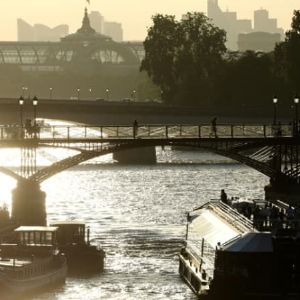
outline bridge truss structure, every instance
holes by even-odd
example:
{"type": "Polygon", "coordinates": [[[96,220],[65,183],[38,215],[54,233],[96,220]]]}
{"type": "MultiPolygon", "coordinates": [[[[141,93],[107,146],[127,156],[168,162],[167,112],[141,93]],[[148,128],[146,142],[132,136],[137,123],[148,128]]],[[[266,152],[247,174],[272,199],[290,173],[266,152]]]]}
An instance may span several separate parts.
{"type": "Polygon", "coordinates": [[[160,146],[176,146],[201,148],[232,159],[253,168],[267,176],[273,181],[288,184],[300,185],[300,163],[299,159],[300,143],[300,136],[291,125],[282,125],[278,126],[270,125],[219,124],[214,127],[209,124],[187,125],[151,125],[137,124],[133,126],[71,126],[59,125],[53,126],[47,125],[41,126],[33,133],[28,133],[22,126],[0,126],[0,148],[21,148],[21,165],[18,173],[12,171],[1,166],[0,171],[5,173],[19,180],[28,180],[40,183],[54,175],[76,165],[96,157],[114,152],[136,148],[160,146]],[[42,168],[38,168],[36,162],[36,152],[37,148],[60,148],[76,150],[76,154],[56,162],[49,166],[42,168]]]}

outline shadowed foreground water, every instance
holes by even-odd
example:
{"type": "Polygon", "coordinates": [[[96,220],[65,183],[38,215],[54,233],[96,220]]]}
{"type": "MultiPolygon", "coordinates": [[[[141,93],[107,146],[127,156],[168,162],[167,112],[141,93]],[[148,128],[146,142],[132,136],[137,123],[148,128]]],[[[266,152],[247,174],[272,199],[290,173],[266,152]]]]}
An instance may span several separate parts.
{"type": "MultiPolygon", "coordinates": [[[[107,253],[105,273],[88,278],[68,278],[65,286],[37,296],[31,299],[39,300],[106,299],[123,300],[140,299],[155,300],[166,299],[174,300],[197,299],[183,282],[178,275],[178,262],[177,255],[183,244],[185,232],[185,213],[208,200],[219,196],[221,188],[225,188],[229,196],[253,197],[258,198],[263,196],[263,188],[267,181],[266,177],[246,167],[235,164],[219,164],[215,165],[199,164],[159,164],[155,166],[119,166],[115,164],[87,165],[64,172],[46,181],[42,187],[47,194],[48,221],[64,220],[72,218],[84,220],[91,229],[92,238],[99,242],[107,253]]],[[[193,154],[184,154],[188,161],[193,159],[193,154]]]]}

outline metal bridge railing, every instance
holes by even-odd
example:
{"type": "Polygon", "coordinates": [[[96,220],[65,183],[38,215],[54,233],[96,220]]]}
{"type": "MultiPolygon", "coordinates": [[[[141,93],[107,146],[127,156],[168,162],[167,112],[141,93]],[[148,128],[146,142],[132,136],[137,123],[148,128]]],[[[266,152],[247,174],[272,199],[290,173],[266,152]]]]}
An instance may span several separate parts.
{"type": "Polygon", "coordinates": [[[223,124],[217,125],[214,129],[210,124],[192,125],[183,125],[171,124],[169,125],[149,125],[129,126],[125,125],[95,126],[82,126],[76,125],[68,126],[62,125],[48,126],[46,125],[30,128],[30,130],[16,125],[11,126],[7,125],[0,126],[0,140],[10,140],[31,139],[35,138],[56,140],[65,139],[63,140],[80,139],[153,139],[205,138],[257,138],[294,137],[292,125],[280,125],[280,127],[272,125],[237,125],[223,124]]]}

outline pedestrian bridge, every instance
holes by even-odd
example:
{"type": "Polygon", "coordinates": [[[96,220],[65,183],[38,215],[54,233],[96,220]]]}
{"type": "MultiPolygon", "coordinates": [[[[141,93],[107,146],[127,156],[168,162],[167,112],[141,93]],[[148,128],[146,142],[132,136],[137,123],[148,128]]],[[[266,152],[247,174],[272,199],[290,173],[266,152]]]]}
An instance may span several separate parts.
{"type": "Polygon", "coordinates": [[[15,173],[2,166],[1,171],[19,180],[31,180],[39,183],[60,172],[95,157],[127,149],[154,146],[176,146],[202,148],[215,153],[232,159],[247,165],[277,181],[299,184],[300,180],[299,147],[300,139],[292,126],[288,124],[275,125],[220,124],[215,126],[210,124],[204,124],[186,125],[182,124],[156,125],[137,124],[133,126],[98,126],[58,125],[54,126],[41,123],[38,127],[26,128],[19,126],[0,126],[0,147],[5,148],[15,147],[21,149],[22,162],[19,173],[15,173]],[[57,148],[66,148],[79,151],[74,155],[54,163],[50,166],[39,169],[36,165],[36,151],[38,147],[57,148]]]}

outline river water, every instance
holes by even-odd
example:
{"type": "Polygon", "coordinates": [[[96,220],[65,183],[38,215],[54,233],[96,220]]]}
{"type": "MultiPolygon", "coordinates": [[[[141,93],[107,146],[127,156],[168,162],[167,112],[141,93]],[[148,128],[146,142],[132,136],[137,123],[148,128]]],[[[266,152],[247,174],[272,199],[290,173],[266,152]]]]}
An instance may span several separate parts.
{"type": "MultiPolygon", "coordinates": [[[[265,176],[247,167],[225,161],[221,158],[207,153],[174,151],[158,149],[159,163],[153,166],[124,166],[113,163],[110,155],[92,162],[61,173],[43,183],[42,188],[47,194],[48,221],[75,219],[84,220],[91,229],[91,237],[101,244],[107,255],[104,273],[87,278],[68,278],[64,286],[32,298],[36,300],[94,300],[103,299],[126,300],[174,300],[197,299],[181,280],[178,274],[178,253],[183,244],[185,232],[185,213],[200,205],[207,200],[219,197],[220,189],[224,188],[229,196],[236,196],[248,198],[263,198],[263,186],[269,182],[265,176]]],[[[15,186],[13,181],[1,175],[0,189],[4,199],[9,197],[10,190],[15,186]]]]}

